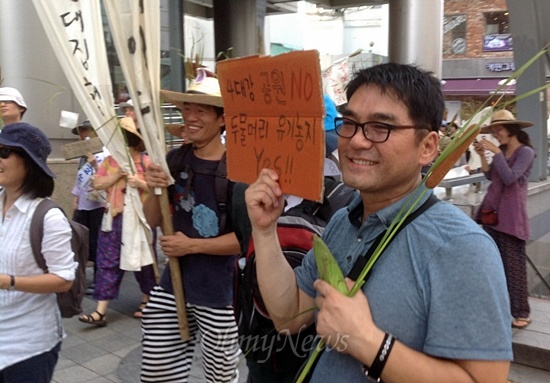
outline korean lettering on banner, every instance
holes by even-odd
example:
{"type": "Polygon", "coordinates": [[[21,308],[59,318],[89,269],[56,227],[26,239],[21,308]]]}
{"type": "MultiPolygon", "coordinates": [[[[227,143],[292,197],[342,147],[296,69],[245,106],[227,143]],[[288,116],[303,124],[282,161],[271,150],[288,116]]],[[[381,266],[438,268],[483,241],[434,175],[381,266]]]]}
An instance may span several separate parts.
{"type": "Polygon", "coordinates": [[[336,105],[341,105],[347,103],[347,97],[345,91],[346,86],[350,80],[349,67],[349,61],[347,57],[345,57],[332,65],[324,71],[323,70],[322,76],[325,92],[333,99],[336,105]]]}
{"type": "Polygon", "coordinates": [[[280,177],[279,182],[284,193],[295,195],[311,200],[320,200],[322,195],[324,152],[324,134],[323,121],[324,111],[318,53],[314,51],[301,51],[288,53],[272,57],[252,57],[223,61],[217,64],[217,69],[225,110],[227,157],[228,163],[228,178],[235,180],[250,183],[254,182],[262,169],[267,167],[277,171],[280,177]]]}
{"type": "MultiPolygon", "coordinates": [[[[148,48],[146,38],[145,38],[147,29],[144,24],[145,20],[144,15],[145,10],[143,6],[136,7],[134,3],[129,10],[123,7],[124,4],[112,2],[112,4],[117,6],[120,13],[128,13],[136,15],[132,19],[133,22],[137,22],[136,30],[130,25],[119,25],[125,44],[119,44],[117,53],[122,56],[121,63],[122,67],[127,66],[127,72],[132,75],[125,77],[130,88],[140,101],[138,103],[140,107],[141,118],[148,119],[151,115],[152,111],[149,105],[142,106],[143,102],[151,98],[151,89],[147,82],[146,75],[149,69],[152,65],[147,62],[148,58],[147,52],[148,48]],[[119,47],[124,47],[123,51],[120,51],[119,47]],[[134,30],[139,36],[133,34],[134,30]]],[[[152,120],[147,122],[146,126],[153,124],[152,120]]],[[[111,20],[111,23],[116,22],[120,23],[120,20],[111,20]]],[[[114,36],[116,40],[122,36],[114,36]]]]}
{"type": "Polygon", "coordinates": [[[103,108],[102,97],[101,92],[96,84],[91,80],[92,76],[86,75],[90,68],[89,67],[94,58],[90,56],[86,35],[86,31],[87,25],[78,1],[73,1],[71,5],[76,9],[64,11],[59,16],[68,38],[67,42],[70,46],[75,63],[83,68],[84,72],[81,80],[84,87],[88,92],[89,97],[94,103],[102,116],[106,116],[106,112],[103,108]]]}

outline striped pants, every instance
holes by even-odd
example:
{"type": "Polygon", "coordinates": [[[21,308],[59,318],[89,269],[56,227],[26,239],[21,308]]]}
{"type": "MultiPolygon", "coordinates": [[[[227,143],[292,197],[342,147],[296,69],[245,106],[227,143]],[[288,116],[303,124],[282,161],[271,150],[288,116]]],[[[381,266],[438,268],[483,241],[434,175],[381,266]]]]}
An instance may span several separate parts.
{"type": "Polygon", "coordinates": [[[193,358],[194,350],[198,334],[200,338],[200,345],[203,357],[203,365],[206,381],[213,383],[235,382],[238,380],[237,367],[241,352],[237,343],[238,331],[232,307],[214,308],[187,304],[187,313],[190,335],[190,340],[185,342],[181,339],[178,324],[174,295],[157,286],[151,291],[149,302],[143,311],[142,325],[143,339],[141,382],[147,382],[180,383],[187,382],[193,358]]]}
{"type": "Polygon", "coordinates": [[[484,229],[489,233],[496,243],[499,249],[503,263],[510,300],[511,309],[511,313],[514,318],[528,318],[530,315],[530,308],[528,300],[527,262],[526,241],[520,239],[505,233],[500,232],[484,225],[484,229]]]}

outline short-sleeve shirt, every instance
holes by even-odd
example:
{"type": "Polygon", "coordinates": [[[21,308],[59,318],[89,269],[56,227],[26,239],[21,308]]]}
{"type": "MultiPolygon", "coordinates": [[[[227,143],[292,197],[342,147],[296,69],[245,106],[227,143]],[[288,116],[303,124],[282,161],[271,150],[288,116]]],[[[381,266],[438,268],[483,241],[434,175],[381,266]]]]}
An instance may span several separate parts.
{"type": "MultiPolygon", "coordinates": [[[[220,228],[220,219],[221,215],[215,193],[215,175],[219,162],[197,158],[193,154],[186,156],[187,165],[193,170],[192,172],[182,166],[180,171],[172,175],[175,181],[171,191],[171,197],[173,212],[173,224],[174,232],[181,232],[192,238],[214,238],[232,232],[231,220],[227,217],[225,227],[220,228]]],[[[225,256],[206,254],[189,254],[178,258],[183,280],[186,301],[191,304],[212,307],[225,307],[233,304],[233,275],[236,256],[225,256]]],[[[161,279],[160,286],[169,292],[173,292],[170,277],[169,267],[167,267],[161,279]]],[[[231,202],[234,182],[228,180],[227,201],[231,202]]]]}
{"type": "MultiPolygon", "coordinates": [[[[91,184],[91,179],[95,172],[95,171],[92,165],[84,159],[82,166],[78,169],[75,184],[71,193],[78,198],[78,205],[77,209],[88,211],[100,208],[105,205],[105,192],[94,190],[91,184]]],[[[104,153],[96,153],[97,154],[94,155],[99,166],[102,163],[105,157],[104,153]]]]}
{"type": "MultiPolygon", "coordinates": [[[[509,301],[501,258],[494,242],[472,219],[450,203],[440,201],[422,214],[401,231],[384,251],[372,269],[371,275],[362,289],[367,296],[374,321],[379,328],[395,335],[397,339],[413,349],[436,357],[453,359],[512,360],[511,321],[509,301]]],[[[323,235],[324,240],[337,260],[344,274],[348,273],[358,257],[365,254],[376,237],[389,226],[407,197],[367,217],[365,222],[361,224],[362,204],[359,196],[347,209],[340,210],[329,223],[323,235]]],[[[335,351],[325,351],[315,369],[312,382],[362,381],[361,363],[351,356],[335,351]]],[[[312,251],[296,271],[299,288],[314,298],[317,292],[311,286],[318,276],[312,251]]],[[[418,206],[426,199],[426,194],[418,206]]]]}

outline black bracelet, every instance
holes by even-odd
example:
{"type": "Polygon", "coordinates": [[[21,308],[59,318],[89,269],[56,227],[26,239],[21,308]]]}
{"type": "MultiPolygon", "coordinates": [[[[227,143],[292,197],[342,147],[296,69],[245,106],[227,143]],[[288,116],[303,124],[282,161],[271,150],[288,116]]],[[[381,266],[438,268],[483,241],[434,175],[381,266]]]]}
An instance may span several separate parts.
{"type": "Polygon", "coordinates": [[[371,381],[378,383],[381,381],[381,375],[393,346],[395,342],[395,338],[391,333],[386,333],[383,341],[372,364],[370,368],[363,364],[363,372],[366,377],[371,381]]]}

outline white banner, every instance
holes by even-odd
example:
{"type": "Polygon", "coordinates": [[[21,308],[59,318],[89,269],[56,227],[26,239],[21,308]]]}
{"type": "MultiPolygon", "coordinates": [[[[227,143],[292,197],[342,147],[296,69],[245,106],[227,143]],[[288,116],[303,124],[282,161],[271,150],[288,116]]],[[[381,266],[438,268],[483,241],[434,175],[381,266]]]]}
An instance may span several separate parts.
{"type": "Polygon", "coordinates": [[[345,88],[350,80],[349,65],[349,57],[345,57],[335,62],[328,68],[322,72],[322,80],[324,93],[328,95],[334,101],[337,106],[347,103],[347,99],[345,91],[345,88]]]}
{"type": "Polygon", "coordinates": [[[103,0],[117,53],[130,95],[135,107],[139,127],[144,139],[148,154],[153,162],[161,166],[166,174],[170,175],[166,160],[166,142],[163,116],[160,107],[161,103],[160,96],[160,0],[143,1],[139,0],[103,0]]]}
{"type": "MultiPolygon", "coordinates": [[[[55,53],[72,89],[87,117],[91,122],[99,137],[125,172],[135,174],[135,169],[116,118],[103,32],[99,0],[76,1],[72,0],[33,0],[35,8],[55,53]]],[[[153,260],[149,242],[150,230],[145,220],[137,189],[127,187],[126,204],[124,210],[122,256],[131,252],[132,266],[126,270],[138,270],[144,265],[152,264],[153,260]]]]}
{"type": "MultiPolygon", "coordinates": [[[[153,162],[161,166],[166,174],[170,175],[165,158],[166,154],[165,137],[163,118],[160,108],[160,2],[156,0],[143,1],[139,0],[104,0],[105,9],[112,34],[113,40],[130,95],[134,105],[139,128],[144,140],[147,152],[153,162]]],[[[127,267],[123,263],[121,259],[121,268],[127,267]]]]}

